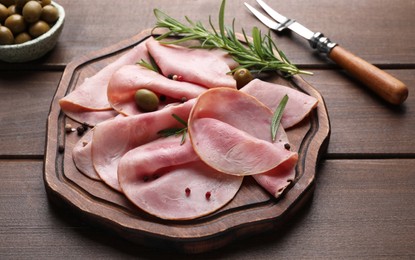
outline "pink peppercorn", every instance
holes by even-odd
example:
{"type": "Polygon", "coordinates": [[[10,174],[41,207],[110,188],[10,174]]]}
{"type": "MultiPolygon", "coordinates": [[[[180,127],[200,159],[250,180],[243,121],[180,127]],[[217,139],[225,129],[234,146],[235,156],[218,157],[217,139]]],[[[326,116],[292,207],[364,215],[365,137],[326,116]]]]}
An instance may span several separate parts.
{"type": "Polygon", "coordinates": [[[186,196],[190,196],[191,191],[190,188],[187,187],[185,190],[185,192],[186,196]]]}

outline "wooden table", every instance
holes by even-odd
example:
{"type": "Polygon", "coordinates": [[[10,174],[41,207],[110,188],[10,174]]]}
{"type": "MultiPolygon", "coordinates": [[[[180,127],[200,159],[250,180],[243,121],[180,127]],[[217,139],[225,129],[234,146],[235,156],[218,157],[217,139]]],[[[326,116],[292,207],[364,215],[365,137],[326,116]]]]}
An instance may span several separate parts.
{"type": "MultiPolygon", "coordinates": [[[[279,46],[294,63],[313,72],[315,76],[304,76],[305,80],[319,90],[325,99],[331,122],[331,137],[327,152],[318,167],[314,197],[301,211],[280,230],[244,239],[219,250],[198,256],[202,258],[236,258],[240,259],[307,258],[415,258],[415,114],[415,65],[414,0],[343,0],[335,1],[319,0],[309,1],[293,0],[288,2],[278,1],[269,2],[282,13],[298,20],[313,30],[321,30],[334,41],[405,82],[411,94],[402,106],[388,105],[323,57],[310,50],[306,42],[293,34],[273,35],[279,46]]],[[[187,15],[192,18],[207,23],[210,14],[216,22],[220,1],[194,1],[164,0],[158,1],[60,0],[59,4],[65,8],[67,16],[65,27],[58,44],[52,52],[38,61],[21,64],[0,63],[0,259],[51,258],[128,258],[187,257],[174,252],[166,252],[138,246],[85,223],[71,212],[58,210],[47,199],[43,178],[43,162],[45,150],[46,122],[51,101],[66,65],[77,57],[116,43],[154,25],[153,8],[158,8],[177,18],[187,15]]],[[[228,0],[225,20],[229,25],[235,16],[237,29],[242,27],[248,30],[254,25],[267,30],[246,11],[242,1],[228,0]]]]}

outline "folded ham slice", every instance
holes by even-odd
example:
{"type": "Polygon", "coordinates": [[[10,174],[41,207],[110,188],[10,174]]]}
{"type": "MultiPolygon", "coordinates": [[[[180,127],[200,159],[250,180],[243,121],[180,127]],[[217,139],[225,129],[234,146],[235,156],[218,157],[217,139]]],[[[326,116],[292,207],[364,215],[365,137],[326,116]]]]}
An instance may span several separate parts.
{"type": "Polygon", "coordinates": [[[243,177],[229,175],[217,172],[202,162],[195,153],[189,140],[186,140],[181,146],[179,137],[162,138],[138,147],[125,154],[119,162],[118,173],[119,182],[123,192],[135,205],[150,214],[164,219],[175,220],[185,220],[197,218],[211,213],[221,208],[235,196],[242,183],[243,177]]]}
{"type": "Polygon", "coordinates": [[[76,167],[82,173],[88,177],[95,180],[100,180],[100,178],[96,172],[93,166],[92,161],[92,156],[91,152],[92,144],[93,130],[90,130],[82,136],[82,137],[75,145],[72,151],[72,157],[76,167]]]}
{"type": "Polygon", "coordinates": [[[159,110],[160,109],[172,102],[179,102],[182,100],[191,100],[207,90],[204,87],[190,83],[177,81],[169,79],[158,73],[138,65],[125,65],[115,72],[109,81],[107,93],[109,103],[118,112],[125,115],[135,115],[143,112],[138,109],[134,96],[136,91],[140,89],[146,89],[150,90],[158,95],[163,97],[163,101],[160,102],[159,110]]]}
{"type": "Polygon", "coordinates": [[[94,126],[99,123],[113,118],[119,114],[117,111],[113,110],[92,110],[85,108],[80,107],[72,103],[66,102],[65,102],[60,105],[62,109],[66,115],[67,116],[80,123],[84,124],[84,123],[90,126],[94,126]]]}
{"type": "Polygon", "coordinates": [[[107,94],[107,88],[109,80],[114,72],[124,65],[129,64],[134,64],[142,59],[148,60],[149,58],[145,43],[141,43],[124,54],[119,58],[102,69],[93,76],[87,79],[73,91],[59,101],[59,103],[64,113],[69,117],[81,123],[85,122],[92,125],[113,117],[115,113],[112,109],[108,101],[107,94]]]}
{"type": "Polygon", "coordinates": [[[199,96],[198,100],[192,110],[189,120],[189,132],[195,151],[203,161],[216,170],[229,174],[236,175],[253,175],[267,172],[281,164],[287,161],[297,162],[298,154],[285,148],[287,137],[282,127],[279,127],[275,143],[271,141],[271,127],[272,112],[255,98],[237,90],[226,88],[218,88],[212,89],[199,96]]]}
{"type": "Polygon", "coordinates": [[[259,184],[272,195],[276,198],[280,197],[284,192],[294,181],[296,176],[295,165],[295,160],[289,160],[285,162],[268,172],[260,174],[254,175],[252,176],[256,181],[259,184]]]}
{"type": "Polygon", "coordinates": [[[107,184],[114,189],[120,191],[117,175],[117,169],[119,161],[123,155],[133,148],[152,141],[159,137],[157,132],[164,129],[183,126],[171,115],[175,114],[186,121],[188,117],[195,100],[190,100],[182,104],[174,106],[170,106],[160,110],[151,113],[147,113],[126,117],[118,117],[114,119],[103,122],[95,126],[93,133],[92,146],[92,160],[94,168],[101,179],[107,184]]]}
{"type": "Polygon", "coordinates": [[[204,49],[193,49],[175,45],[162,44],[155,40],[148,40],[146,45],[150,54],[153,58],[160,69],[163,75],[167,76],[172,75],[177,75],[181,77],[180,80],[193,83],[207,87],[207,88],[222,87],[236,88],[236,82],[230,74],[228,74],[231,70],[226,59],[220,57],[217,52],[212,53],[208,50],[204,49]]]}
{"type": "Polygon", "coordinates": [[[305,118],[309,114],[311,110],[317,106],[318,100],[315,98],[292,88],[268,82],[263,81],[259,79],[254,79],[241,89],[242,92],[249,94],[255,97],[273,111],[277,108],[284,95],[288,94],[289,99],[286,105],[281,121],[282,126],[286,129],[295,125],[305,118]]]}

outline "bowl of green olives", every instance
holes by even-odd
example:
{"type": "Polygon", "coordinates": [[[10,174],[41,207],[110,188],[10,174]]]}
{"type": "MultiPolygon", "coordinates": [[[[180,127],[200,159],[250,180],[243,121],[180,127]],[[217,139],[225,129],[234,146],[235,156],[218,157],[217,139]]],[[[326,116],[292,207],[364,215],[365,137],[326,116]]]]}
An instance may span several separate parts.
{"type": "Polygon", "coordinates": [[[56,3],[49,0],[0,0],[0,60],[11,63],[28,62],[40,58],[54,48],[62,31],[65,18],[65,12],[63,7],[56,3]]]}

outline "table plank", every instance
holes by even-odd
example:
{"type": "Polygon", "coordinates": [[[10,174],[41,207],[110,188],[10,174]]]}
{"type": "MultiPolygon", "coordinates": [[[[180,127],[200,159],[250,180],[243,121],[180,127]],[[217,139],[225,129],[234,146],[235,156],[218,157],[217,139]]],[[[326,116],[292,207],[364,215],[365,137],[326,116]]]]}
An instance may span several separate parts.
{"type": "MultiPolygon", "coordinates": [[[[217,251],[201,255],[202,259],[219,258],[251,259],[255,258],[272,259],[277,255],[282,258],[342,258],[346,257],[369,258],[415,257],[414,239],[415,227],[415,176],[412,170],[415,166],[415,159],[395,159],[391,160],[326,160],[320,165],[316,182],[316,188],[313,201],[280,231],[244,239],[217,251]]],[[[84,222],[71,212],[61,211],[49,204],[43,187],[42,170],[43,165],[41,160],[0,160],[0,175],[2,179],[0,183],[0,236],[8,238],[0,240],[0,258],[39,259],[47,257],[52,258],[89,258],[142,258],[169,257],[192,258],[174,253],[137,246],[84,222]]]]}
{"type": "Polygon", "coordinates": [[[0,120],[1,124],[0,131],[0,157],[17,156],[43,156],[46,136],[46,121],[52,99],[58,85],[62,72],[13,71],[0,71],[0,94],[1,98],[0,107],[0,120]]]}
{"type": "Polygon", "coordinates": [[[329,114],[332,129],[331,138],[328,150],[329,156],[337,158],[346,156],[353,157],[381,157],[387,154],[394,156],[399,155],[405,157],[410,156],[414,157],[415,153],[415,145],[413,135],[415,127],[415,96],[413,95],[415,82],[413,70],[388,70],[389,73],[399,78],[408,85],[410,94],[406,102],[400,106],[395,106],[389,105],[375,95],[363,85],[357,82],[345,74],[341,71],[335,71],[320,70],[315,72],[314,76],[304,78],[318,90],[319,90],[325,99],[329,114]]]}
{"type": "MultiPolygon", "coordinates": [[[[270,5],[282,13],[301,22],[312,30],[323,32],[334,41],[372,63],[379,64],[386,67],[407,66],[414,68],[415,54],[413,47],[415,36],[413,29],[414,20],[413,11],[413,0],[398,0],[394,1],[382,0],[365,1],[351,0],[332,1],[328,0],[312,1],[293,0],[285,3],[281,3],[269,1],[270,5]]],[[[48,55],[39,61],[21,65],[0,63],[0,69],[14,68],[18,69],[37,66],[57,66],[61,68],[76,57],[94,50],[98,50],[133,36],[143,30],[154,26],[156,21],[153,12],[153,8],[159,8],[175,18],[184,22],[184,16],[187,15],[194,20],[199,20],[208,26],[208,19],[210,14],[216,26],[220,1],[161,0],[156,2],[140,0],[127,0],[114,2],[110,0],[61,0],[57,2],[65,8],[67,17],[61,37],[55,49],[48,55]]],[[[293,63],[308,66],[328,66],[328,62],[309,48],[308,43],[294,34],[284,33],[279,35],[273,34],[279,46],[283,50],[293,63]]],[[[246,29],[249,33],[254,24],[267,33],[267,28],[258,22],[247,10],[244,5],[244,1],[236,0],[227,0],[226,24],[231,25],[234,17],[236,21],[236,30],[246,29]]],[[[247,1],[257,7],[255,1],[247,1]]]]}

